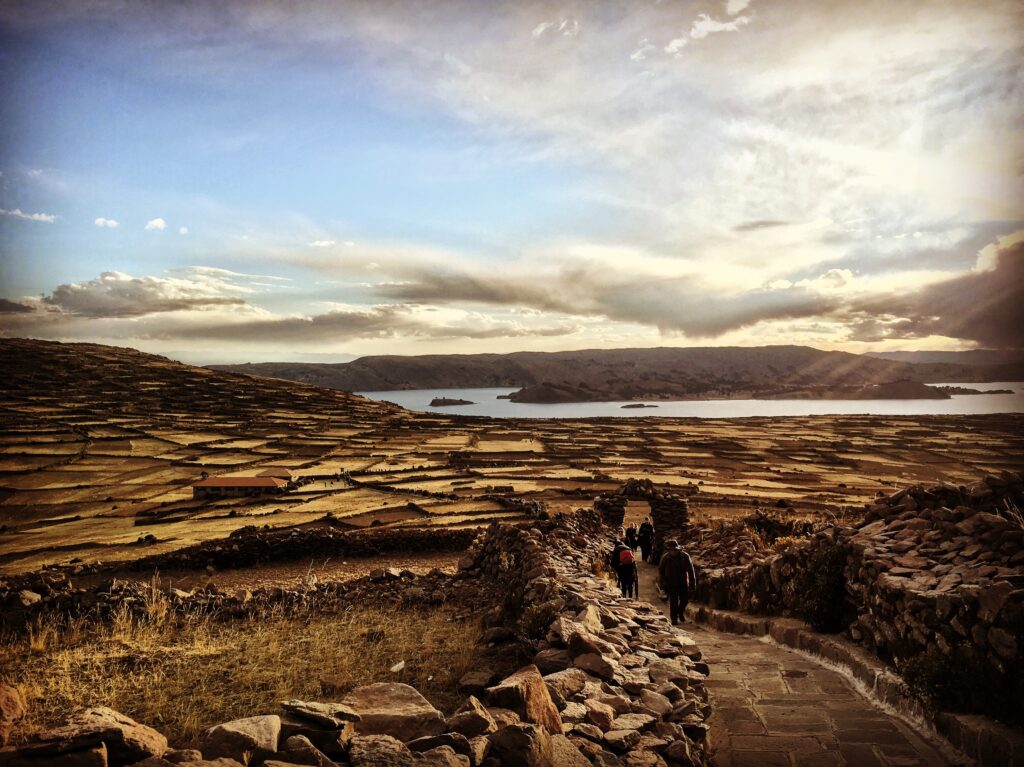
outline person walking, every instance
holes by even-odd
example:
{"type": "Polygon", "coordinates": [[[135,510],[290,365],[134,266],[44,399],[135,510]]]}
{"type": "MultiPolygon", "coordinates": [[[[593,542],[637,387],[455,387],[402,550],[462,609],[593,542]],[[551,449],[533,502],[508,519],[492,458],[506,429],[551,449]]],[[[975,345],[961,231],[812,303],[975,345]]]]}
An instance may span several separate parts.
{"type": "Polygon", "coordinates": [[[668,597],[671,623],[675,625],[685,619],[685,610],[691,594],[696,589],[696,576],[691,557],[680,548],[676,539],[670,539],[665,544],[666,550],[659,563],[659,584],[668,597]]]}
{"type": "Polygon", "coordinates": [[[635,593],[637,581],[637,571],[635,560],[629,547],[625,545],[621,539],[617,539],[613,550],[610,556],[610,563],[613,570],[616,574],[619,587],[623,596],[628,597],[635,593]]]}
{"type": "Polygon", "coordinates": [[[625,538],[626,545],[635,553],[638,544],[637,539],[637,529],[634,524],[630,524],[626,529],[625,538]]]}
{"type": "Polygon", "coordinates": [[[651,557],[654,535],[654,528],[649,516],[647,517],[640,526],[637,535],[637,541],[641,551],[641,559],[646,562],[651,562],[651,557]]]}

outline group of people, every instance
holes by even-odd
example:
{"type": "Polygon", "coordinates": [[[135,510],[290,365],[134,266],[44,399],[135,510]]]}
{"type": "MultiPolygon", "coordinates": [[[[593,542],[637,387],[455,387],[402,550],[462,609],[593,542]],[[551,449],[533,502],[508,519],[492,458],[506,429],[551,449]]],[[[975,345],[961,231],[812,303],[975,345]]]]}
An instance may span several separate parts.
{"type": "MultiPolygon", "coordinates": [[[[614,539],[613,548],[609,556],[609,565],[617,577],[622,596],[635,599],[639,597],[638,569],[635,554],[638,547],[644,562],[654,563],[654,528],[649,516],[637,527],[631,524],[614,539]]],[[[696,585],[696,574],[691,558],[679,545],[677,540],[671,539],[664,542],[665,550],[658,559],[658,584],[668,601],[671,621],[674,625],[683,620],[686,606],[696,585]]]]}

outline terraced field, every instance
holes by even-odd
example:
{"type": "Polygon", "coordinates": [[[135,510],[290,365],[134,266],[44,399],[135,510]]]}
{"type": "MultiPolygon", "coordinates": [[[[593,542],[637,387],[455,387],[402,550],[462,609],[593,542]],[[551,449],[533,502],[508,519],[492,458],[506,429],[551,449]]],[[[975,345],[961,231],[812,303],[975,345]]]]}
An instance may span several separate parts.
{"type": "Polygon", "coordinates": [[[819,514],[866,502],[878,493],[915,482],[967,482],[984,473],[1024,468],[1024,416],[826,417],[713,420],[659,418],[515,421],[413,413],[346,393],[272,379],[261,379],[191,367],[126,348],[0,339],[0,368],[5,378],[0,407],[0,572],[20,572],[51,564],[131,559],[225,536],[246,525],[296,526],[317,524],[329,513],[339,525],[467,526],[523,517],[515,499],[541,500],[552,513],[591,505],[593,497],[635,476],[687,490],[697,514],[724,516],[747,511],[754,505],[790,504],[798,513],[819,514]],[[288,467],[299,477],[296,489],[278,496],[193,500],[191,486],[204,475],[249,475],[273,467],[288,467]]]}

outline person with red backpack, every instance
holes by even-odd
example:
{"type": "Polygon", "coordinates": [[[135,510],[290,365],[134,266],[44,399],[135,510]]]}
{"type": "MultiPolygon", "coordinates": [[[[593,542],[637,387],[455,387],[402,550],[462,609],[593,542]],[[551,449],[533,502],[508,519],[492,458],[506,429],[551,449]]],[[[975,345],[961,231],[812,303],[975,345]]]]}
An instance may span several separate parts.
{"type": "Polygon", "coordinates": [[[638,597],[638,578],[637,567],[632,550],[620,540],[616,540],[611,556],[612,567],[616,573],[622,596],[634,598],[638,597]]]}

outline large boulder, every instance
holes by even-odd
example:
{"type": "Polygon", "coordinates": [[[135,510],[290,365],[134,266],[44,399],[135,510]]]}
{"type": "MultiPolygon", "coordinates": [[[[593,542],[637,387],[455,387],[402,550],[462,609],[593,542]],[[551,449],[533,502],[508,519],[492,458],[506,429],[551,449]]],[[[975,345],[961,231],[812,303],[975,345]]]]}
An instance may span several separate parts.
{"type": "Polygon", "coordinates": [[[26,712],[24,702],[18,690],[10,685],[0,684],[0,746],[6,745],[15,724],[23,718],[26,712]]]}
{"type": "MultiPolygon", "coordinates": [[[[306,737],[302,735],[294,735],[286,739],[279,753],[282,761],[298,765],[308,765],[312,767],[335,767],[336,763],[320,750],[306,737]]],[[[269,759],[264,765],[269,764],[269,759]]]]}
{"type": "Polygon", "coordinates": [[[502,767],[550,767],[554,764],[552,738],[545,728],[537,725],[521,723],[507,726],[488,736],[491,743],[491,753],[499,759],[502,767]]]}
{"type": "Polygon", "coordinates": [[[590,677],[580,668],[572,668],[549,674],[543,677],[546,686],[552,698],[560,708],[573,696],[583,691],[590,677]]]}
{"type": "Polygon", "coordinates": [[[296,716],[329,728],[343,728],[347,722],[359,722],[360,715],[351,707],[341,703],[307,702],[299,700],[286,700],[281,703],[282,709],[296,716]]]}
{"type": "Polygon", "coordinates": [[[217,725],[208,729],[204,734],[200,743],[200,749],[205,759],[214,759],[222,757],[234,759],[246,765],[254,761],[261,761],[276,753],[281,729],[281,718],[273,714],[240,719],[217,725]]]}
{"type": "MultiPolygon", "coordinates": [[[[111,767],[122,767],[155,756],[162,756],[168,749],[167,739],[159,732],[107,707],[95,707],[76,715],[66,725],[42,733],[20,749],[21,752],[54,758],[59,755],[93,749],[103,743],[106,749],[106,763],[111,767]]],[[[87,757],[94,760],[99,756],[87,757]]]]}
{"type": "Polygon", "coordinates": [[[575,744],[564,735],[556,735],[552,737],[552,744],[553,764],[559,767],[590,767],[590,762],[575,744]]]}
{"type": "Polygon", "coordinates": [[[465,703],[448,718],[447,725],[449,731],[460,734],[468,738],[489,734],[497,729],[497,725],[491,715],[476,697],[470,696],[465,703]]]}
{"type": "Polygon", "coordinates": [[[358,736],[352,739],[350,746],[349,756],[352,767],[413,767],[416,761],[414,755],[402,742],[395,738],[387,735],[371,735],[367,736],[358,736]]]}
{"type": "Polygon", "coordinates": [[[486,691],[488,701],[491,705],[512,710],[519,714],[524,721],[542,726],[551,734],[562,734],[562,724],[557,708],[553,702],[543,678],[535,665],[529,665],[519,670],[486,691]]]}
{"type": "Polygon", "coordinates": [[[355,689],[341,701],[360,715],[360,720],[355,724],[356,730],[360,735],[388,735],[404,742],[427,736],[440,734],[446,728],[443,714],[435,708],[414,688],[406,684],[385,682],[363,686],[355,689]]]}
{"type": "MultiPolygon", "coordinates": [[[[0,764],[4,767],[108,767],[108,754],[106,746],[102,743],[60,753],[41,753],[35,752],[30,748],[0,748],[0,764]]],[[[159,760],[156,756],[150,759],[159,760]]]]}

